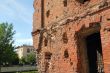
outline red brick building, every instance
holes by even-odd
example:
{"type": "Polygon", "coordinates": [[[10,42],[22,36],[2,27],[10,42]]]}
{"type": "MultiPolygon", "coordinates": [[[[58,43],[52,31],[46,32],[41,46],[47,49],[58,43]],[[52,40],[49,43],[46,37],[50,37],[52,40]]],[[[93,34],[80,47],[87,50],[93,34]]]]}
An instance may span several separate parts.
{"type": "Polygon", "coordinates": [[[110,0],[35,0],[34,3],[34,7],[35,11],[33,17],[33,30],[32,35],[33,33],[34,47],[36,48],[38,56],[38,65],[39,73],[110,73],[110,0]]]}

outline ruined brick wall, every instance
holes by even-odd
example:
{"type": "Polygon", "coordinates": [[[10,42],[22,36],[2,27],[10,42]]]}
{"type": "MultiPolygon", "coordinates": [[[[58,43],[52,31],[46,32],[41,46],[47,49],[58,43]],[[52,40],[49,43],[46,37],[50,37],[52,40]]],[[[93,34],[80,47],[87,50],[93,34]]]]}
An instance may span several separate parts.
{"type": "Polygon", "coordinates": [[[33,40],[34,46],[38,52],[38,68],[40,73],[89,73],[86,54],[85,50],[86,48],[84,41],[85,40],[84,38],[91,34],[98,32],[100,32],[101,36],[101,38],[103,54],[104,72],[106,73],[110,73],[110,29],[110,0],[84,0],[84,2],[80,2],[80,0],[35,0],[34,3],[34,7],[35,11],[33,17],[33,31],[32,36],[33,34],[33,40]]]}

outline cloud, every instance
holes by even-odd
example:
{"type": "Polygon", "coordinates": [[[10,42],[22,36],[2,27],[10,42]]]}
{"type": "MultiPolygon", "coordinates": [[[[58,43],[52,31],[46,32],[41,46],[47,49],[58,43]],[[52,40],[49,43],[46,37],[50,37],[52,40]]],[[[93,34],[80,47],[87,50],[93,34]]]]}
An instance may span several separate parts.
{"type": "Polygon", "coordinates": [[[29,37],[28,34],[26,38],[26,34],[24,34],[19,32],[15,34],[14,37],[15,42],[14,45],[19,46],[25,44],[29,45],[33,45],[32,41],[33,43],[32,38],[33,37],[29,37]],[[24,35],[25,35],[25,36],[24,37],[24,35]]]}
{"type": "Polygon", "coordinates": [[[25,25],[30,24],[32,24],[32,14],[30,13],[33,13],[32,8],[31,10],[29,9],[24,5],[16,0],[5,0],[1,2],[0,0],[1,4],[0,2],[0,8],[1,12],[0,13],[5,15],[6,16],[12,17],[10,18],[17,21],[21,20],[26,23],[23,25],[27,24],[25,25]]]}
{"type": "Polygon", "coordinates": [[[19,32],[18,32],[13,36],[16,38],[18,38],[22,36],[23,34],[19,32]]]}
{"type": "Polygon", "coordinates": [[[25,44],[32,45],[33,43],[32,42],[32,38],[23,38],[19,39],[16,39],[15,41],[15,45],[18,46],[25,44]]]}
{"type": "Polygon", "coordinates": [[[33,8],[30,6],[34,6],[27,0],[0,0],[0,21],[4,22],[5,21],[9,22],[14,23],[14,29],[16,29],[15,32],[16,30],[16,34],[14,36],[15,41],[15,45],[19,46],[17,45],[28,44],[32,44],[32,39],[30,34],[32,30],[31,31],[32,25],[32,20],[33,8]]]}

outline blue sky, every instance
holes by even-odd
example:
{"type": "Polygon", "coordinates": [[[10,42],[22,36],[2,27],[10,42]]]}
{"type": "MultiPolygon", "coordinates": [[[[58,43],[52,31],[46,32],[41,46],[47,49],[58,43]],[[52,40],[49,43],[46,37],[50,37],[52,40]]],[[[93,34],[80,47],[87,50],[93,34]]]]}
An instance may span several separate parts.
{"type": "Polygon", "coordinates": [[[15,36],[14,34],[15,45],[19,46],[23,44],[27,44],[32,45],[32,38],[31,34],[32,30],[32,21],[33,23],[32,18],[34,9],[33,8],[33,1],[35,0],[0,0],[0,23],[5,22],[12,23],[14,27],[14,29],[16,32],[15,36]]]}

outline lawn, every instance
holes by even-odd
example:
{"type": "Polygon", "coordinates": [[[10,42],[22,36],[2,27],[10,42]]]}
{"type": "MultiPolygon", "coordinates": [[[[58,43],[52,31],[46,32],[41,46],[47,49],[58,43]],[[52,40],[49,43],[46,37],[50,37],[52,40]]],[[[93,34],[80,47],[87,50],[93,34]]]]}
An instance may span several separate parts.
{"type": "Polygon", "coordinates": [[[30,71],[28,72],[20,72],[23,73],[39,73],[36,71],[30,71]]]}

